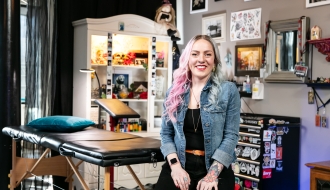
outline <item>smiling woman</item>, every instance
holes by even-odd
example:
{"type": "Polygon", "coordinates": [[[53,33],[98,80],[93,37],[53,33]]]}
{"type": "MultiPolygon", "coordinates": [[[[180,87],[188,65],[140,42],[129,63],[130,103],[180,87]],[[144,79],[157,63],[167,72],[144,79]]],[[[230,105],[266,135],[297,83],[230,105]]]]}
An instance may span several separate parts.
{"type": "Polygon", "coordinates": [[[216,42],[209,35],[197,35],[189,41],[181,56],[180,63],[180,67],[174,71],[173,78],[174,78],[172,87],[167,91],[164,106],[164,111],[162,119],[161,134],[162,145],[161,148],[163,154],[167,160],[163,167],[156,186],[156,190],[160,190],[175,189],[179,188],[184,190],[191,189],[234,189],[235,177],[230,165],[235,159],[235,147],[238,141],[238,134],[240,115],[240,98],[236,87],[233,83],[225,81],[224,75],[221,70],[220,57],[216,42]],[[183,144],[187,145],[184,147],[180,146],[183,144]],[[203,126],[209,126],[204,129],[203,126]],[[227,134],[225,131],[231,131],[227,134]],[[177,138],[182,136],[186,138],[177,138]],[[222,144],[226,141],[226,145],[222,144]],[[225,122],[228,120],[232,122],[225,122]]]}

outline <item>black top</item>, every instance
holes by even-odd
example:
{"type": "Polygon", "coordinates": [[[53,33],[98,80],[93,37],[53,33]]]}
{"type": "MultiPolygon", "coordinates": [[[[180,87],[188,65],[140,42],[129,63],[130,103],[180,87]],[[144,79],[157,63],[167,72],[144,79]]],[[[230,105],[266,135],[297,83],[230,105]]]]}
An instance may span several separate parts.
{"type": "Polygon", "coordinates": [[[188,109],[185,117],[183,130],[186,138],[186,149],[189,150],[204,150],[204,137],[202,127],[202,122],[200,116],[200,109],[188,109]],[[195,133],[194,125],[195,123],[195,128],[197,128],[196,132],[195,133]]]}

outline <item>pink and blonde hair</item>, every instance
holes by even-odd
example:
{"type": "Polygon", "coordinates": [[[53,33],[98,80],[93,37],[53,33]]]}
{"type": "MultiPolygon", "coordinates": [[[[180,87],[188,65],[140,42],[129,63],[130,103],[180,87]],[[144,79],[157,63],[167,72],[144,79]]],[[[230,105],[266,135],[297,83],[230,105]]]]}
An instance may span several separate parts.
{"type": "Polygon", "coordinates": [[[214,62],[216,66],[216,70],[211,75],[210,80],[212,80],[212,86],[210,92],[209,100],[211,103],[215,103],[217,99],[217,96],[220,90],[220,83],[224,80],[224,76],[221,71],[221,67],[220,56],[219,51],[215,42],[213,39],[206,35],[196,35],[189,41],[185,48],[180,57],[179,64],[179,68],[174,71],[173,76],[173,81],[172,86],[168,93],[167,99],[165,101],[165,108],[163,116],[168,120],[171,120],[172,122],[176,122],[176,115],[178,106],[184,101],[182,96],[190,86],[191,80],[191,72],[189,69],[189,59],[192,49],[194,43],[198,40],[203,39],[209,42],[212,46],[215,54],[215,58],[214,62]]]}

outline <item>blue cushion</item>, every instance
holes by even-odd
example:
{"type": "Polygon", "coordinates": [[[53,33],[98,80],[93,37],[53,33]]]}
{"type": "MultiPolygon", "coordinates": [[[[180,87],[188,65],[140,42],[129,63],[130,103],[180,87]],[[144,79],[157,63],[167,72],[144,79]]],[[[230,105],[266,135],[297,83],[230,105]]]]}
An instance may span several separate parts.
{"type": "Polygon", "coordinates": [[[89,126],[95,125],[96,124],[92,121],[88,119],[72,116],[47,116],[49,117],[44,117],[37,119],[34,120],[28,123],[27,126],[40,130],[47,131],[67,132],[78,131],[83,129],[89,126]]]}

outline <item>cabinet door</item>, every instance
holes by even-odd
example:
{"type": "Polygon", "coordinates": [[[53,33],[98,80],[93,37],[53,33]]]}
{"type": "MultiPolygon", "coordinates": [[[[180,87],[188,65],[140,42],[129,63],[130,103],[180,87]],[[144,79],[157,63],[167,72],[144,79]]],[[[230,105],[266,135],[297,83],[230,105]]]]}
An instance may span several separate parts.
{"type": "Polygon", "coordinates": [[[145,176],[146,178],[151,177],[158,177],[161,171],[162,167],[162,165],[166,162],[158,162],[156,165],[151,163],[145,164],[145,176]]]}
{"type": "MultiPolygon", "coordinates": [[[[118,178],[117,176],[118,181],[126,180],[130,179],[134,179],[130,172],[129,171],[126,166],[121,166],[119,167],[118,168],[118,172],[117,170],[118,178]]],[[[144,164],[136,164],[134,165],[130,165],[135,174],[138,178],[144,178],[145,170],[144,164]]]]}
{"type": "Polygon", "coordinates": [[[152,43],[152,63],[150,71],[151,77],[150,87],[151,91],[151,96],[152,98],[149,105],[149,111],[150,115],[149,120],[149,132],[159,132],[161,128],[161,118],[163,111],[163,105],[167,89],[169,88],[172,82],[172,55],[171,46],[170,42],[166,41],[156,40],[157,41],[152,43]]]}

